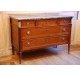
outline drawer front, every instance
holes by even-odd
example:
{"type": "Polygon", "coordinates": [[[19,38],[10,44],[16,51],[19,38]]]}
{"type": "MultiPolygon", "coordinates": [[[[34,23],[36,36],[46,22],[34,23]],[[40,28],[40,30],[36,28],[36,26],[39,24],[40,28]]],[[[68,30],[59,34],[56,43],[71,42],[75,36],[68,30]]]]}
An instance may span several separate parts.
{"type": "Polygon", "coordinates": [[[54,19],[47,20],[49,19],[45,20],[40,20],[36,21],[36,26],[53,26],[57,25],[57,21],[58,20],[54,19]]]}
{"type": "Polygon", "coordinates": [[[47,26],[57,26],[57,19],[49,19],[51,20],[47,20],[47,26]]]}
{"type": "Polygon", "coordinates": [[[40,48],[43,46],[51,46],[55,45],[66,44],[70,43],[70,39],[69,36],[61,36],[53,37],[55,36],[50,36],[50,37],[36,38],[23,40],[20,41],[20,49],[21,51],[33,49],[40,48]]]}
{"type": "Polygon", "coordinates": [[[23,39],[34,37],[43,36],[47,35],[46,34],[46,28],[23,28],[25,29],[21,29],[20,32],[20,38],[23,39]]]}
{"type": "Polygon", "coordinates": [[[35,21],[33,20],[25,20],[21,21],[21,26],[35,26],[35,21]]]}
{"type": "Polygon", "coordinates": [[[47,20],[37,20],[36,22],[36,26],[47,26],[47,20]]]}
{"type": "Polygon", "coordinates": [[[63,19],[58,19],[58,24],[60,25],[64,25],[72,23],[71,22],[71,18],[61,18],[63,19]]]}
{"type": "Polygon", "coordinates": [[[33,37],[38,37],[45,36],[54,35],[54,36],[58,35],[62,34],[61,35],[66,33],[69,34],[70,34],[71,28],[71,26],[52,26],[48,27],[44,28],[46,27],[36,27],[28,28],[24,28],[20,29],[20,37],[21,39],[25,39],[33,37]]]}
{"type": "Polygon", "coordinates": [[[32,39],[22,40],[20,43],[20,48],[22,49],[19,49],[23,51],[24,50],[28,50],[28,49],[40,47],[41,45],[45,45],[46,41],[45,42],[45,38],[36,38],[32,39]]]}

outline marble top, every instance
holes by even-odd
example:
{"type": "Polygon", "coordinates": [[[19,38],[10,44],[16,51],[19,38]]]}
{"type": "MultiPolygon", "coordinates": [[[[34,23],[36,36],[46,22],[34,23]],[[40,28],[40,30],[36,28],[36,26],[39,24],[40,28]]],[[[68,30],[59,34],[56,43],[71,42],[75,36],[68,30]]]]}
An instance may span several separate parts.
{"type": "Polygon", "coordinates": [[[29,20],[36,19],[34,20],[39,19],[51,19],[56,18],[54,19],[59,18],[72,18],[74,16],[65,15],[67,16],[63,15],[56,15],[52,13],[51,14],[49,13],[47,14],[32,14],[20,15],[13,15],[9,16],[19,20],[29,20]]]}

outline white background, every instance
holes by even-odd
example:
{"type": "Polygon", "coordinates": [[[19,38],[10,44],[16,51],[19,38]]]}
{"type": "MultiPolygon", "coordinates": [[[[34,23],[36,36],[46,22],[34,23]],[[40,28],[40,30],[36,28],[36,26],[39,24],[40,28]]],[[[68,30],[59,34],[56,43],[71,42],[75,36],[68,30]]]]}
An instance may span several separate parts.
{"type": "MultiPolygon", "coordinates": [[[[29,65],[22,65],[10,66],[4,65],[6,66],[0,66],[0,77],[80,77],[80,66],[78,65],[79,66],[75,65],[63,65],[65,66],[61,65],[60,66],[58,65],[44,65],[38,66],[40,65],[35,65],[31,66],[33,65],[27,66],[29,65]]],[[[65,11],[80,11],[80,2],[79,2],[80,0],[0,0],[0,11],[21,11],[36,12],[50,12],[65,11]]]]}

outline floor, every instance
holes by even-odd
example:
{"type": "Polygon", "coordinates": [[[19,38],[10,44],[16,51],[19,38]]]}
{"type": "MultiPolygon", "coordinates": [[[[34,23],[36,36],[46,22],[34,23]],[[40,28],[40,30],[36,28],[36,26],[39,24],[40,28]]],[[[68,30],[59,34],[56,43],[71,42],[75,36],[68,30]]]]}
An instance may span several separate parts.
{"type": "MultiPolygon", "coordinates": [[[[68,54],[67,47],[67,45],[62,45],[60,46],[59,46],[56,48],[53,47],[42,49],[29,52],[27,52],[23,53],[22,64],[20,65],[79,65],[80,63],[80,46],[76,45],[75,46],[71,46],[71,47],[70,51],[71,49],[70,54],[68,54]]],[[[19,59],[17,55],[8,55],[10,56],[1,57],[0,60],[0,64],[3,65],[19,65],[19,60],[17,59],[19,59]]]]}

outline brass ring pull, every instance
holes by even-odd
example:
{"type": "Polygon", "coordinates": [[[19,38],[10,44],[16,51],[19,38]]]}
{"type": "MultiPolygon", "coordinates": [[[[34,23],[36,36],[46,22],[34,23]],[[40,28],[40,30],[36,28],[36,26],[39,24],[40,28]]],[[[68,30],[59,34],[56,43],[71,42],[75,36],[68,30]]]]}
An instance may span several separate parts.
{"type": "Polygon", "coordinates": [[[66,39],[64,37],[60,39],[63,41],[66,39]]]}
{"type": "Polygon", "coordinates": [[[27,42],[27,45],[30,46],[30,42],[27,42]]]}
{"type": "Polygon", "coordinates": [[[63,27],[63,31],[66,31],[65,27],[64,29],[63,27]]]}
{"type": "Polygon", "coordinates": [[[29,31],[27,33],[29,36],[31,32],[29,31]]]}
{"type": "Polygon", "coordinates": [[[28,25],[31,23],[27,22],[27,26],[28,25]]]}

